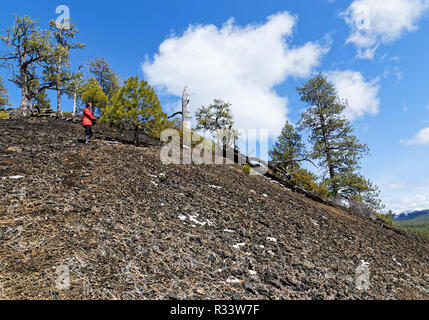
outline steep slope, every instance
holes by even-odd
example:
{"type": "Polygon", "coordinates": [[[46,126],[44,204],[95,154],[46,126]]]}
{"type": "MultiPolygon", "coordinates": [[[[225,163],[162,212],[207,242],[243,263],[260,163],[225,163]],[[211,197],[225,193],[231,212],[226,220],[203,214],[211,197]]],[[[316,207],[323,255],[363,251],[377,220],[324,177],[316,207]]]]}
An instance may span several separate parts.
{"type": "Polygon", "coordinates": [[[421,238],[398,232],[357,216],[318,203],[292,192],[261,176],[246,176],[238,165],[224,166],[204,166],[162,165],[159,159],[160,147],[137,147],[105,140],[105,134],[96,133],[93,145],[88,147],[76,141],[84,133],[79,125],[57,120],[6,120],[0,123],[0,298],[85,299],[375,299],[429,299],[429,242],[421,238]],[[358,290],[356,282],[362,262],[369,263],[369,290],[358,290]],[[65,280],[65,290],[59,290],[59,276],[70,274],[70,287],[65,280]]]}

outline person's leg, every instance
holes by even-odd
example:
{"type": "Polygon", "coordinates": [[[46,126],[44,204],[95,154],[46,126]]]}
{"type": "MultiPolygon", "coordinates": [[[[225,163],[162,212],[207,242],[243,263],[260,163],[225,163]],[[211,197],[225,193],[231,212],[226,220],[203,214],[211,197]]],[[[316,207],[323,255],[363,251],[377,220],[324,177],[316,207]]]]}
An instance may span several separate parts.
{"type": "Polygon", "coordinates": [[[91,131],[92,133],[91,127],[88,125],[86,125],[85,128],[85,143],[88,144],[89,144],[89,140],[91,136],[91,131]]]}

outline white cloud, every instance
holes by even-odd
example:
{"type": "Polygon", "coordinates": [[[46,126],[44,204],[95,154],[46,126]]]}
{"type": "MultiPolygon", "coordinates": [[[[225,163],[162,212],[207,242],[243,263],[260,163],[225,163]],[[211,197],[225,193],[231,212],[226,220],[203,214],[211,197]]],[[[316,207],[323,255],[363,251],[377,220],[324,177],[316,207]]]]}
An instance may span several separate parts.
{"type": "Polygon", "coordinates": [[[406,183],[402,182],[394,182],[396,183],[392,183],[388,185],[388,188],[394,190],[400,190],[406,187],[406,183]]]}
{"type": "Polygon", "coordinates": [[[385,204],[387,210],[392,210],[396,213],[399,213],[407,211],[422,210],[429,209],[429,191],[427,187],[429,180],[414,181],[392,181],[381,185],[382,189],[382,199],[385,204]]]}
{"type": "Polygon", "coordinates": [[[378,79],[367,81],[361,73],[350,70],[341,71],[335,70],[337,71],[331,71],[327,73],[328,79],[334,83],[339,97],[344,100],[347,100],[348,106],[344,113],[347,119],[352,120],[363,116],[367,114],[376,115],[379,111],[380,101],[378,97],[378,93],[380,88],[378,79]]]}
{"type": "Polygon", "coordinates": [[[346,11],[342,12],[342,16],[351,29],[351,34],[346,43],[352,43],[356,45],[358,49],[358,57],[365,59],[373,59],[376,50],[379,45],[392,43],[402,37],[406,32],[415,32],[418,28],[416,24],[420,19],[429,7],[429,0],[354,0],[346,11]]]}
{"type": "Polygon", "coordinates": [[[397,213],[408,211],[412,211],[427,210],[429,207],[429,194],[425,194],[421,193],[423,194],[415,194],[398,198],[396,200],[389,208],[392,208],[393,211],[397,213]]]}
{"type": "Polygon", "coordinates": [[[402,143],[406,145],[429,145],[429,127],[427,127],[418,132],[416,136],[409,140],[401,140],[402,143]]]}
{"type": "Polygon", "coordinates": [[[290,77],[302,78],[310,76],[316,67],[320,65],[321,59],[329,50],[328,45],[316,42],[309,42],[298,47],[292,46],[289,42],[298,19],[285,11],[268,17],[266,24],[252,24],[244,27],[235,24],[233,19],[228,20],[221,28],[211,25],[192,25],[180,36],[172,36],[160,45],[159,52],[152,61],[147,58],[142,67],[145,75],[151,84],[174,96],[180,96],[185,85],[190,86],[192,112],[202,105],[208,105],[216,98],[221,98],[231,103],[237,129],[270,129],[270,136],[274,137],[278,135],[288,115],[288,99],[277,94],[273,87],[284,82],[290,77]]]}

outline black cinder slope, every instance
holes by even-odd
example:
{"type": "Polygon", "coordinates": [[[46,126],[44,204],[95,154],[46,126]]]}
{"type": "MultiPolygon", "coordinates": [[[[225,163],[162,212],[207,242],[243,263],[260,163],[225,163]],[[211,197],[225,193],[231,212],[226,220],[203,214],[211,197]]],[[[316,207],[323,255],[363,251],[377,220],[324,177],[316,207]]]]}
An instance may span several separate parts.
{"type": "Polygon", "coordinates": [[[239,165],[202,166],[164,165],[160,162],[160,146],[137,147],[112,141],[96,128],[95,141],[88,147],[76,141],[83,133],[80,125],[58,120],[0,120],[0,260],[0,299],[307,299],[429,299],[429,244],[426,240],[317,202],[290,191],[264,177],[245,175],[239,165]],[[69,282],[59,281],[64,274],[69,274],[69,282]]]}

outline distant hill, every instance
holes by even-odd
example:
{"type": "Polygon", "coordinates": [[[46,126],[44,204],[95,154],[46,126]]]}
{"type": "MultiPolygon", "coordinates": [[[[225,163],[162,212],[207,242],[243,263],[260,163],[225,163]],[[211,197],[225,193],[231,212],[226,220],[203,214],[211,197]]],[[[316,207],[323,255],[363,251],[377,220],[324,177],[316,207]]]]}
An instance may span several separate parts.
{"type": "Polygon", "coordinates": [[[399,215],[395,218],[395,225],[400,228],[408,232],[410,232],[429,239],[429,210],[425,210],[421,211],[416,211],[407,213],[403,213],[399,215]]]}
{"type": "Polygon", "coordinates": [[[429,209],[427,210],[420,211],[404,212],[396,216],[395,219],[396,221],[411,220],[418,218],[423,220],[425,215],[427,219],[428,217],[429,219],[429,209]]]}

